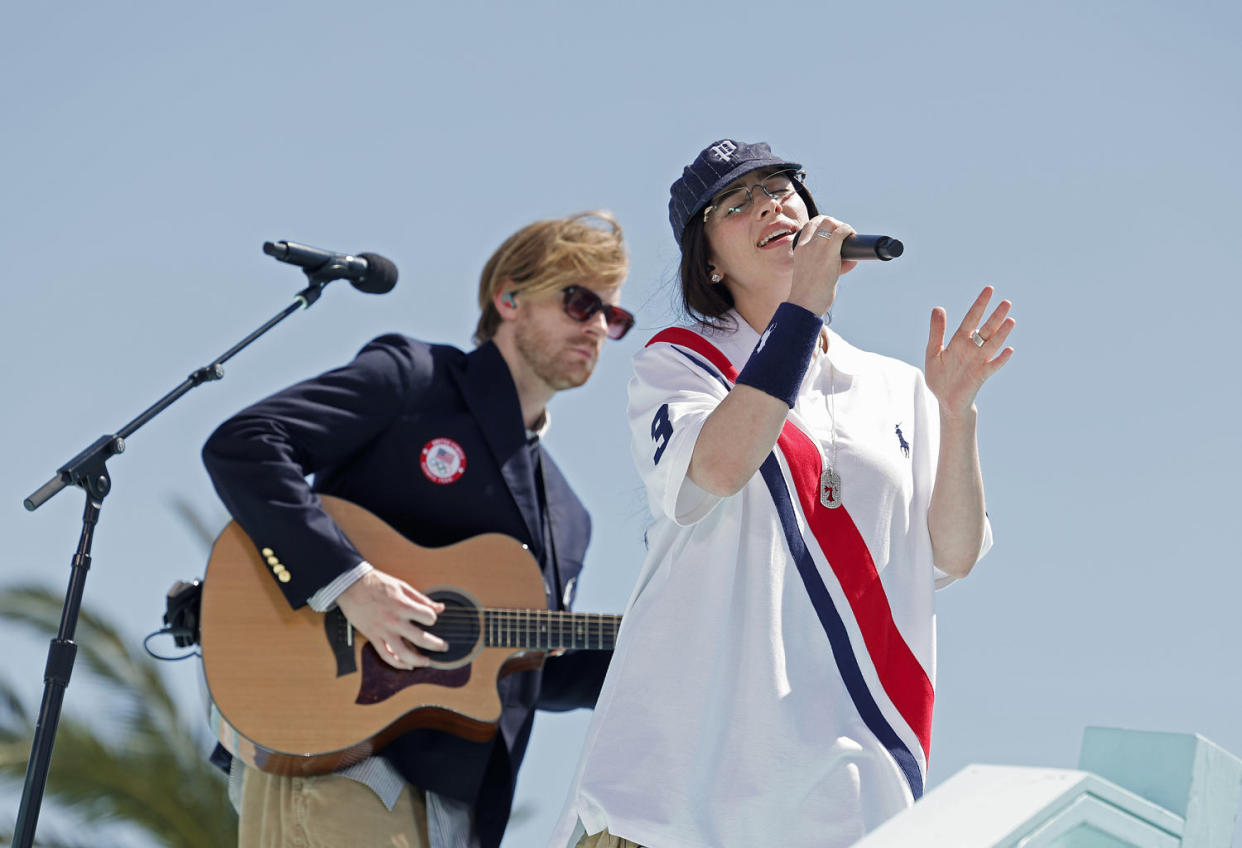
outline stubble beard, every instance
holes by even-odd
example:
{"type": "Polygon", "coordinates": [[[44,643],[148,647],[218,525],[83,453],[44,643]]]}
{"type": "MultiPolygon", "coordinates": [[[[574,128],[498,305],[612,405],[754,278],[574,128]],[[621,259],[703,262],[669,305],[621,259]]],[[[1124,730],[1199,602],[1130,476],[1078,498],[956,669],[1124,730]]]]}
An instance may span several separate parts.
{"type": "MultiPolygon", "coordinates": [[[[518,353],[533,373],[551,389],[559,391],[583,385],[593,373],[594,361],[585,362],[575,357],[572,361],[567,361],[566,342],[527,324],[516,327],[515,344],[518,353]]],[[[585,342],[590,346],[594,346],[594,342],[585,342]]]]}

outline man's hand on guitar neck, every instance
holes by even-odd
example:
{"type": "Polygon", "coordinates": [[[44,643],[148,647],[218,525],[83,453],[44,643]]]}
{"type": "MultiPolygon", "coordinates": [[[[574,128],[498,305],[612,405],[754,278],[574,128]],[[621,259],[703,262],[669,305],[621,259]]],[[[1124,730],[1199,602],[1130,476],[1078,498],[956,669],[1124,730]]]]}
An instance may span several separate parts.
{"type": "Polygon", "coordinates": [[[410,669],[430,665],[431,659],[415,650],[444,651],[448,643],[416,625],[433,626],[444,605],[429,598],[400,579],[376,569],[356,581],[338,597],[337,603],[349,623],[375,647],[380,657],[395,668],[410,669]]]}

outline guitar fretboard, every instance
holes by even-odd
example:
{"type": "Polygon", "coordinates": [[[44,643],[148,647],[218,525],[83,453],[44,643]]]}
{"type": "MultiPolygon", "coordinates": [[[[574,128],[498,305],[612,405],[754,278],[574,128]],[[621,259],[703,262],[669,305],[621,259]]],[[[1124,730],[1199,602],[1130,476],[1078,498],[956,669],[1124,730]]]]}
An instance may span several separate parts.
{"type": "Polygon", "coordinates": [[[488,647],[516,647],[543,650],[570,649],[614,649],[622,616],[616,615],[530,610],[488,609],[484,611],[485,643],[488,647]]]}

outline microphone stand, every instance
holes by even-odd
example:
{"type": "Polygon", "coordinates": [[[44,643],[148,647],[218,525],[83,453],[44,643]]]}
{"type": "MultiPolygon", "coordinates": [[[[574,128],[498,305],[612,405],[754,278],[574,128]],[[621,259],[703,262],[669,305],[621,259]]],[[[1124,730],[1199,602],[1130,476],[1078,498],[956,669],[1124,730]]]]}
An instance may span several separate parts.
{"type": "Polygon", "coordinates": [[[128,437],[190,390],[204,383],[222,379],[224,374],[223,364],[273,327],[298,310],[308,308],[318,300],[326,283],[338,277],[338,267],[330,263],[324,267],[306,271],[310,284],[296,295],[291,304],[208,365],[196,370],[182,383],[114,434],[103,436],[62,466],[50,480],[24,500],[27,511],[34,511],[64,488],[72,484],[86,490],[85,507],[77,550],[71,562],[71,576],[56,638],[51,641],[44,676],[44,690],[37,722],[12,844],[16,848],[31,848],[47,779],[55,736],[58,727],[63,700],[75,660],[77,647],[73,640],[83,596],[86,574],[90,566],[94,529],[99,519],[103,500],[111,489],[111,480],[106,464],[109,458],[124,451],[128,437]]]}

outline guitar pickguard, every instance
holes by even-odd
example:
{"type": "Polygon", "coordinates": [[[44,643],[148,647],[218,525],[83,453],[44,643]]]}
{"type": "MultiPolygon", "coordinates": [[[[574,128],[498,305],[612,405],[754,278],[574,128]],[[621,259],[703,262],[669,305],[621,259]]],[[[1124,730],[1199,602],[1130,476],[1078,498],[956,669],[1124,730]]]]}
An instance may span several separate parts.
{"type": "Polygon", "coordinates": [[[468,684],[471,674],[471,667],[469,663],[452,669],[424,668],[409,670],[396,669],[380,659],[373,646],[368,643],[362,647],[362,679],[355,703],[365,705],[380,703],[412,685],[427,683],[453,688],[459,688],[468,684]]]}

